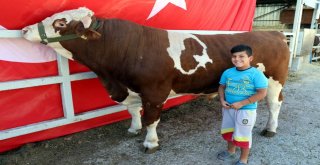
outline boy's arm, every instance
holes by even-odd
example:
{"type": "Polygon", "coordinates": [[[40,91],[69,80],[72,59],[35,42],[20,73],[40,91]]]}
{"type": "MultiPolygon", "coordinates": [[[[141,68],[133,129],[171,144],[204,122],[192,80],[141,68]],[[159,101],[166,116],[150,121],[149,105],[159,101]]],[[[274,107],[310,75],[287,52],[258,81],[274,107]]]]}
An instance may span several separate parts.
{"type": "Polygon", "coordinates": [[[263,99],[267,94],[267,88],[260,88],[262,89],[257,89],[257,93],[253,95],[245,100],[243,101],[245,102],[244,105],[251,104],[251,103],[259,101],[263,99]]]}
{"type": "Polygon", "coordinates": [[[220,85],[218,89],[218,92],[220,100],[221,105],[225,108],[227,109],[231,108],[227,105],[229,104],[225,101],[225,90],[226,86],[221,84],[220,85]]]}
{"type": "Polygon", "coordinates": [[[262,100],[267,94],[267,88],[260,88],[262,89],[257,89],[257,90],[256,94],[255,94],[248,98],[244,100],[237,102],[233,104],[232,103],[232,108],[237,109],[239,109],[244,106],[248,104],[262,100]]]}

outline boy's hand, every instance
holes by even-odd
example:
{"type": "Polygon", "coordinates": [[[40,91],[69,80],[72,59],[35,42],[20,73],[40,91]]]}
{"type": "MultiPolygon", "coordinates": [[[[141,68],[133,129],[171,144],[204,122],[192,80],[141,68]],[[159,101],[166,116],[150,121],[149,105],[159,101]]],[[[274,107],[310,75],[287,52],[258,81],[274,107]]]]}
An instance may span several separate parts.
{"type": "Polygon", "coordinates": [[[244,106],[241,101],[240,102],[236,102],[230,105],[230,108],[236,109],[237,110],[244,106]]]}
{"type": "Polygon", "coordinates": [[[223,108],[228,109],[232,108],[231,107],[231,106],[228,102],[224,101],[222,101],[221,104],[223,107],[223,108]]]}

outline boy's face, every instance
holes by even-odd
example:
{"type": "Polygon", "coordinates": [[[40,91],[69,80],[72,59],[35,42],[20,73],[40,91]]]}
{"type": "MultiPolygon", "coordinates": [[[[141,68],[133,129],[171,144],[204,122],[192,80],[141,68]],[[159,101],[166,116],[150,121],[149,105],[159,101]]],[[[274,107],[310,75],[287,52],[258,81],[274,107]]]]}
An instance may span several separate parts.
{"type": "Polygon", "coordinates": [[[246,52],[247,51],[243,51],[241,52],[237,52],[232,54],[232,58],[231,60],[233,64],[238,68],[236,69],[243,70],[249,68],[251,66],[250,63],[253,59],[253,56],[251,56],[249,57],[246,52]]]}

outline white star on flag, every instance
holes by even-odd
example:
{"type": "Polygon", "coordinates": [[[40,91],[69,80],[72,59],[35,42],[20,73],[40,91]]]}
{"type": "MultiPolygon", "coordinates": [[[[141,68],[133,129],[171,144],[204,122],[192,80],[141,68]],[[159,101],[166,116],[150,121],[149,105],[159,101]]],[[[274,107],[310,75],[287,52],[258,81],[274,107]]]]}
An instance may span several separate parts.
{"type": "Polygon", "coordinates": [[[154,5],[152,10],[147,19],[149,19],[158,13],[170,3],[171,3],[185,10],[187,10],[186,8],[186,4],[185,0],[156,0],[155,4],[154,5]]]}

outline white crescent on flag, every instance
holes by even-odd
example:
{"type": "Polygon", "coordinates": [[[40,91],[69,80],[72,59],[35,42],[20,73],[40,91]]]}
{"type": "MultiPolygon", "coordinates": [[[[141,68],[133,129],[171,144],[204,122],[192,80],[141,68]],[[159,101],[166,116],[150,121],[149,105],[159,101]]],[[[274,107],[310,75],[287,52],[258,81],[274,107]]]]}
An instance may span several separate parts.
{"type": "Polygon", "coordinates": [[[6,28],[4,28],[4,27],[0,25],[0,30],[6,30],[6,28]]]}
{"type": "Polygon", "coordinates": [[[152,10],[147,19],[149,19],[157,14],[163,9],[170,3],[171,3],[185,10],[187,10],[186,5],[186,4],[185,0],[156,0],[156,1],[152,10]]]}

